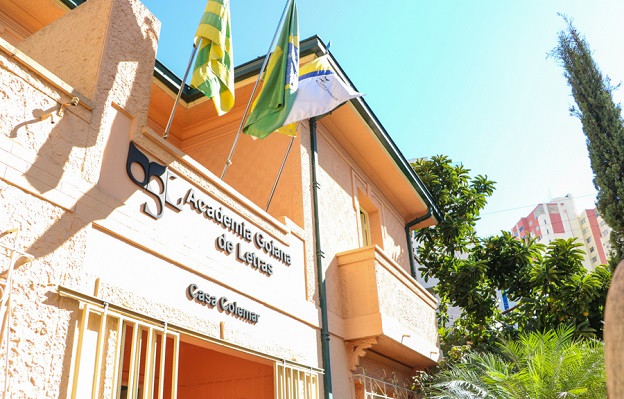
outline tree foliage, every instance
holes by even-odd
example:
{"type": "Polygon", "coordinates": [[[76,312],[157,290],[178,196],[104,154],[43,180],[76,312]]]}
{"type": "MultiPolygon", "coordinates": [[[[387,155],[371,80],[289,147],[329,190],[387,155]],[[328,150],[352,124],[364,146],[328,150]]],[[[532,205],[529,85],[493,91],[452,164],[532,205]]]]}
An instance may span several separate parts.
{"type": "Polygon", "coordinates": [[[504,340],[497,344],[497,351],[485,353],[471,351],[459,362],[454,364],[434,377],[433,383],[423,388],[427,391],[429,397],[440,399],[463,398],[519,399],[530,398],[541,399],[574,397],[586,399],[606,397],[606,388],[604,358],[604,344],[597,340],[582,340],[574,339],[574,329],[561,327],[553,331],[523,333],[516,340],[504,340]]]}
{"type": "Polygon", "coordinates": [[[611,265],[617,265],[624,252],[624,182],[622,178],[624,174],[624,125],[620,105],[613,102],[612,93],[616,87],[612,86],[608,77],[604,77],[593,59],[589,44],[566,17],[567,29],[559,33],[557,46],[551,53],[560,63],[564,70],[564,75],[577,105],[570,108],[572,114],[580,119],[587,139],[587,146],[594,176],[594,184],[598,192],[597,201],[597,208],[603,218],[612,229],[611,240],[614,253],[611,257],[611,265]]]}
{"type": "Polygon", "coordinates": [[[557,328],[560,324],[573,325],[579,334],[601,336],[605,299],[611,276],[609,269],[601,266],[591,273],[582,266],[582,244],[570,240],[555,240],[547,246],[532,239],[518,240],[506,231],[492,237],[480,238],[476,236],[475,225],[481,211],[494,190],[494,183],[483,176],[470,177],[469,170],[460,165],[455,165],[447,156],[437,156],[430,159],[419,160],[411,165],[427,186],[444,215],[444,219],[438,226],[415,231],[416,255],[424,279],[436,279],[435,292],[440,297],[439,319],[440,331],[444,352],[453,354],[452,347],[468,344],[483,348],[493,345],[500,337],[511,334],[557,328]],[[518,305],[503,314],[497,301],[497,292],[503,292],[518,305]],[[462,315],[451,327],[447,327],[449,306],[461,307],[462,315]]]}

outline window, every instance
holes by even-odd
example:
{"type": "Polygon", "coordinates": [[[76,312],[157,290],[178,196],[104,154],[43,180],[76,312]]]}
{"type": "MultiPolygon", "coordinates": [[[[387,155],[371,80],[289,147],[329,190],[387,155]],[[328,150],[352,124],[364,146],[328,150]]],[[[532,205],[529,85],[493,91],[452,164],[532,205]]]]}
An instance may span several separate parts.
{"type": "Polygon", "coordinates": [[[601,227],[605,225],[606,223],[603,219],[599,224],[601,227]]]}
{"type": "Polygon", "coordinates": [[[586,243],[590,243],[591,241],[591,237],[589,237],[586,239],[586,243]]]}
{"type": "Polygon", "coordinates": [[[360,208],[360,226],[361,232],[362,246],[367,246],[371,245],[370,227],[369,218],[369,214],[362,208],[360,208]]]}
{"type": "Polygon", "coordinates": [[[585,224],[586,223],[586,219],[584,216],[581,220],[581,224],[585,224]]]}
{"type": "Polygon", "coordinates": [[[584,236],[587,235],[588,229],[589,228],[584,228],[582,231],[582,233],[584,236]]]}
{"type": "Polygon", "coordinates": [[[602,237],[607,237],[609,236],[609,232],[606,228],[606,230],[602,231],[602,237]]]}
{"type": "Polygon", "coordinates": [[[375,245],[382,249],[384,248],[384,242],[382,226],[382,212],[381,210],[383,206],[380,200],[374,196],[370,197],[358,188],[357,193],[357,203],[359,207],[358,216],[359,217],[358,221],[360,232],[360,245],[363,247],[375,245]]]}
{"type": "Polygon", "coordinates": [[[592,246],[590,249],[590,253],[593,253],[595,251],[595,247],[592,246]]]}
{"type": "Polygon", "coordinates": [[[598,257],[596,256],[592,258],[591,261],[592,263],[596,263],[598,261],[598,257]]]}
{"type": "Polygon", "coordinates": [[[532,226],[533,225],[533,221],[531,219],[529,222],[529,226],[532,226]]]}

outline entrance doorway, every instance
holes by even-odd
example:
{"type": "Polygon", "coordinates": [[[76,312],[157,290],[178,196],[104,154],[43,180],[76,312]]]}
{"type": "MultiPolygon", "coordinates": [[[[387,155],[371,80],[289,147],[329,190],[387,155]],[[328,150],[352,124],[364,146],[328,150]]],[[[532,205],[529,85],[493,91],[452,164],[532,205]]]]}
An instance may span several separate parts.
{"type": "Polygon", "coordinates": [[[257,399],[274,399],[274,368],[272,362],[267,362],[260,359],[254,359],[250,356],[242,354],[245,358],[221,352],[191,343],[182,341],[180,345],[178,377],[178,387],[177,398],[182,399],[236,399],[240,398],[257,399]]]}
{"type": "Polygon", "coordinates": [[[163,374],[157,372],[161,367],[161,341],[162,335],[154,334],[154,339],[150,339],[149,328],[126,323],[121,371],[121,385],[119,395],[119,399],[142,398],[160,398],[159,389],[163,390],[163,398],[177,397],[179,399],[274,399],[274,367],[273,362],[242,353],[194,338],[180,335],[177,348],[172,337],[168,337],[164,350],[163,374]],[[175,387],[176,395],[172,395],[172,387],[175,387]],[[163,375],[163,382],[159,381],[159,375],[163,375]]]}
{"type": "Polygon", "coordinates": [[[191,335],[185,330],[135,314],[113,305],[102,304],[82,303],[81,316],[77,324],[70,370],[70,378],[67,397],[72,399],[109,397],[121,399],[319,399],[319,377],[321,370],[259,354],[195,335],[191,335]]]}

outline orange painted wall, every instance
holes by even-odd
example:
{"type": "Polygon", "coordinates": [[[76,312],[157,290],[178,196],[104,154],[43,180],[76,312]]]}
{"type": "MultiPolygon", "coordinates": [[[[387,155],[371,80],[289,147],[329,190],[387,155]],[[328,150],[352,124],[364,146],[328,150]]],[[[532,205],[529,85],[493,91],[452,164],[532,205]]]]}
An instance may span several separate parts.
{"type": "Polygon", "coordinates": [[[189,343],[181,342],[180,346],[178,395],[178,399],[192,399],[196,398],[209,399],[235,399],[239,398],[258,399],[272,399],[274,388],[273,370],[271,366],[239,358],[208,349],[193,345],[189,343]]]}
{"type": "MultiPolygon", "coordinates": [[[[274,385],[273,369],[270,365],[230,355],[186,342],[180,342],[178,368],[177,398],[182,399],[235,399],[239,398],[254,399],[273,399],[274,385]]],[[[168,398],[171,394],[172,376],[173,341],[170,337],[167,341],[165,367],[164,395],[168,398]]],[[[132,340],[132,327],[126,327],[126,334],[121,378],[124,388],[128,385],[129,366],[132,340]]],[[[143,387],[145,372],[145,364],[146,354],[145,343],[147,339],[147,332],[143,331],[140,355],[139,386],[143,387]]],[[[161,337],[159,336],[155,347],[156,357],[155,370],[159,370],[161,359],[160,353],[161,337]]],[[[158,398],[158,378],[156,378],[153,397],[158,398]]]]}

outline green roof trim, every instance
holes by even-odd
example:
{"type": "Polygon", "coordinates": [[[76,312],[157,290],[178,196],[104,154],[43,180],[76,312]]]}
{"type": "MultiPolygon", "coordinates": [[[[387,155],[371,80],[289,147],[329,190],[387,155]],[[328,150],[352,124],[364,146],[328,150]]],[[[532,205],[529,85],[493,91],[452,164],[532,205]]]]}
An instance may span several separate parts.
{"type": "Polygon", "coordinates": [[[67,7],[67,8],[71,10],[87,1],[85,0],[58,0],[63,4],[67,7]]]}

